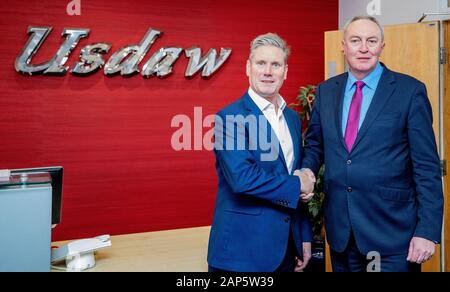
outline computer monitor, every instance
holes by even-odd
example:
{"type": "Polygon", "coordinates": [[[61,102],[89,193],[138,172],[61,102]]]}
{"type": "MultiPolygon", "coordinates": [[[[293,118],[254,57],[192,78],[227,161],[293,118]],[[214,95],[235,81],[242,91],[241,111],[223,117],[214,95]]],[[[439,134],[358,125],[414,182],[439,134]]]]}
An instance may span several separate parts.
{"type": "Polygon", "coordinates": [[[56,166],[54,167],[27,168],[23,169],[12,169],[10,174],[34,173],[41,173],[45,172],[50,174],[52,181],[52,224],[59,224],[61,221],[62,196],[63,180],[63,166],[56,166]]]}

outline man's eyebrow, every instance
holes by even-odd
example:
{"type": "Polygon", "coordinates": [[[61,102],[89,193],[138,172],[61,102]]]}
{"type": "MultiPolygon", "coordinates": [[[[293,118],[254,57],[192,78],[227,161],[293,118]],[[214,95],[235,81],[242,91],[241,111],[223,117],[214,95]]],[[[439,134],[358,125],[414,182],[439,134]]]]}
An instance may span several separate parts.
{"type": "MultiPolygon", "coordinates": [[[[350,39],[354,38],[358,38],[360,39],[364,38],[364,37],[356,35],[349,36],[350,39]]],[[[367,39],[371,39],[374,38],[379,39],[379,36],[368,36],[367,39]]]]}

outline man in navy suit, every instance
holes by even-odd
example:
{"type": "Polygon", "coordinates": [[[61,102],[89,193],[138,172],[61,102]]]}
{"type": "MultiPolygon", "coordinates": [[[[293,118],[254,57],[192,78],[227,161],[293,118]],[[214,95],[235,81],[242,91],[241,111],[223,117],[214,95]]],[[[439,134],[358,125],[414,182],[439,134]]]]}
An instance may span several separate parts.
{"type": "Polygon", "coordinates": [[[275,34],[269,33],[257,37],[252,41],[246,72],[249,78],[250,88],[242,97],[217,113],[215,123],[215,149],[218,186],[216,203],[209,241],[208,254],[209,271],[238,271],[242,272],[299,271],[306,266],[311,256],[311,247],[312,233],[305,204],[312,196],[314,184],[313,177],[298,171],[301,164],[302,143],[300,118],[296,112],[288,108],[279,91],[287,75],[287,62],[289,51],[285,41],[275,34]]]}
{"type": "Polygon", "coordinates": [[[326,195],[324,210],[327,239],[330,245],[333,271],[363,271],[370,270],[393,271],[420,271],[420,264],[430,259],[435,251],[435,244],[440,241],[443,211],[443,199],[440,166],[432,125],[432,112],[424,84],[412,77],[391,71],[383,64],[378,61],[384,46],[383,30],[375,18],[362,16],[353,18],[344,28],[343,50],[350,71],[319,84],[307,134],[302,167],[317,172],[324,161],[325,167],[324,183],[326,195]],[[380,262],[373,265],[373,259],[380,262]]]}

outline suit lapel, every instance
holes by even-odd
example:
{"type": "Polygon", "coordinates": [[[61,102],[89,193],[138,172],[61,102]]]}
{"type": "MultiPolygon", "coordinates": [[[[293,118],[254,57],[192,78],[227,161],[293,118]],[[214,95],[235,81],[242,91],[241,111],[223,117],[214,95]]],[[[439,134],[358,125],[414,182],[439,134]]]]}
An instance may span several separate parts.
{"type": "Polygon", "coordinates": [[[276,146],[273,150],[278,151],[277,156],[278,154],[278,161],[279,159],[288,173],[287,164],[284,158],[284,154],[282,150],[281,145],[278,139],[269,122],[266,118],[263,113],[253,101],[247,92],[244,96],[244,104],[246,108],[249,113],[254,115],[257,119],[258,129],[257,128],[258,133],[257,137],[260,138],[260,122],[263,121],[266,123],[267,127],[267,136],[266,134],[267,140],[265,141],[272,141],[269,143],[276,146]]]}
{"type": "Polygon", "coordinates": [[[347,150],[347,146],[346,146],[342,131],[342,123],[343,107],[344,93],[345,87],[348,77],[348,73],[344,73],[342,77],[336,80],[336,86],[334,90],[332,91],[335,95],[336,93],[335,104],[335,109],[333,112],[334,115],[337,134],[341,143],[345,150],[347,150]]]}
{"type": "Polygon", "coordinates": [[[356,148],[358,144],[367,132],[371,125],[379,114],[380,114],[386,103],[391,96],[395,89],[395,77],[393,73],[385,67],[374,96],[370,105],[367,113],[359,131],[358,132],[355,142],[352,148],[352,152],[356,148]]]}

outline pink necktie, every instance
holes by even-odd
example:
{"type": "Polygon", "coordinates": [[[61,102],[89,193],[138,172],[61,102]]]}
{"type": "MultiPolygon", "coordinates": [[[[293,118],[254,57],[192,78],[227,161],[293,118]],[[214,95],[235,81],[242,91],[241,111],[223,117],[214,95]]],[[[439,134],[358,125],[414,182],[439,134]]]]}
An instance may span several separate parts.
{"type": "Polygon", "coordinates": [[[356,81],[356,90],[352,98],[351,104],[348,116],[346,128],[345,133],[345,142],[347,146],[348,152],[350,152],[355,141],[357,136],[359,123],[361,105],[362,103],[362,89],[365,85],[365,83],[361,81],[356,81]]]}

